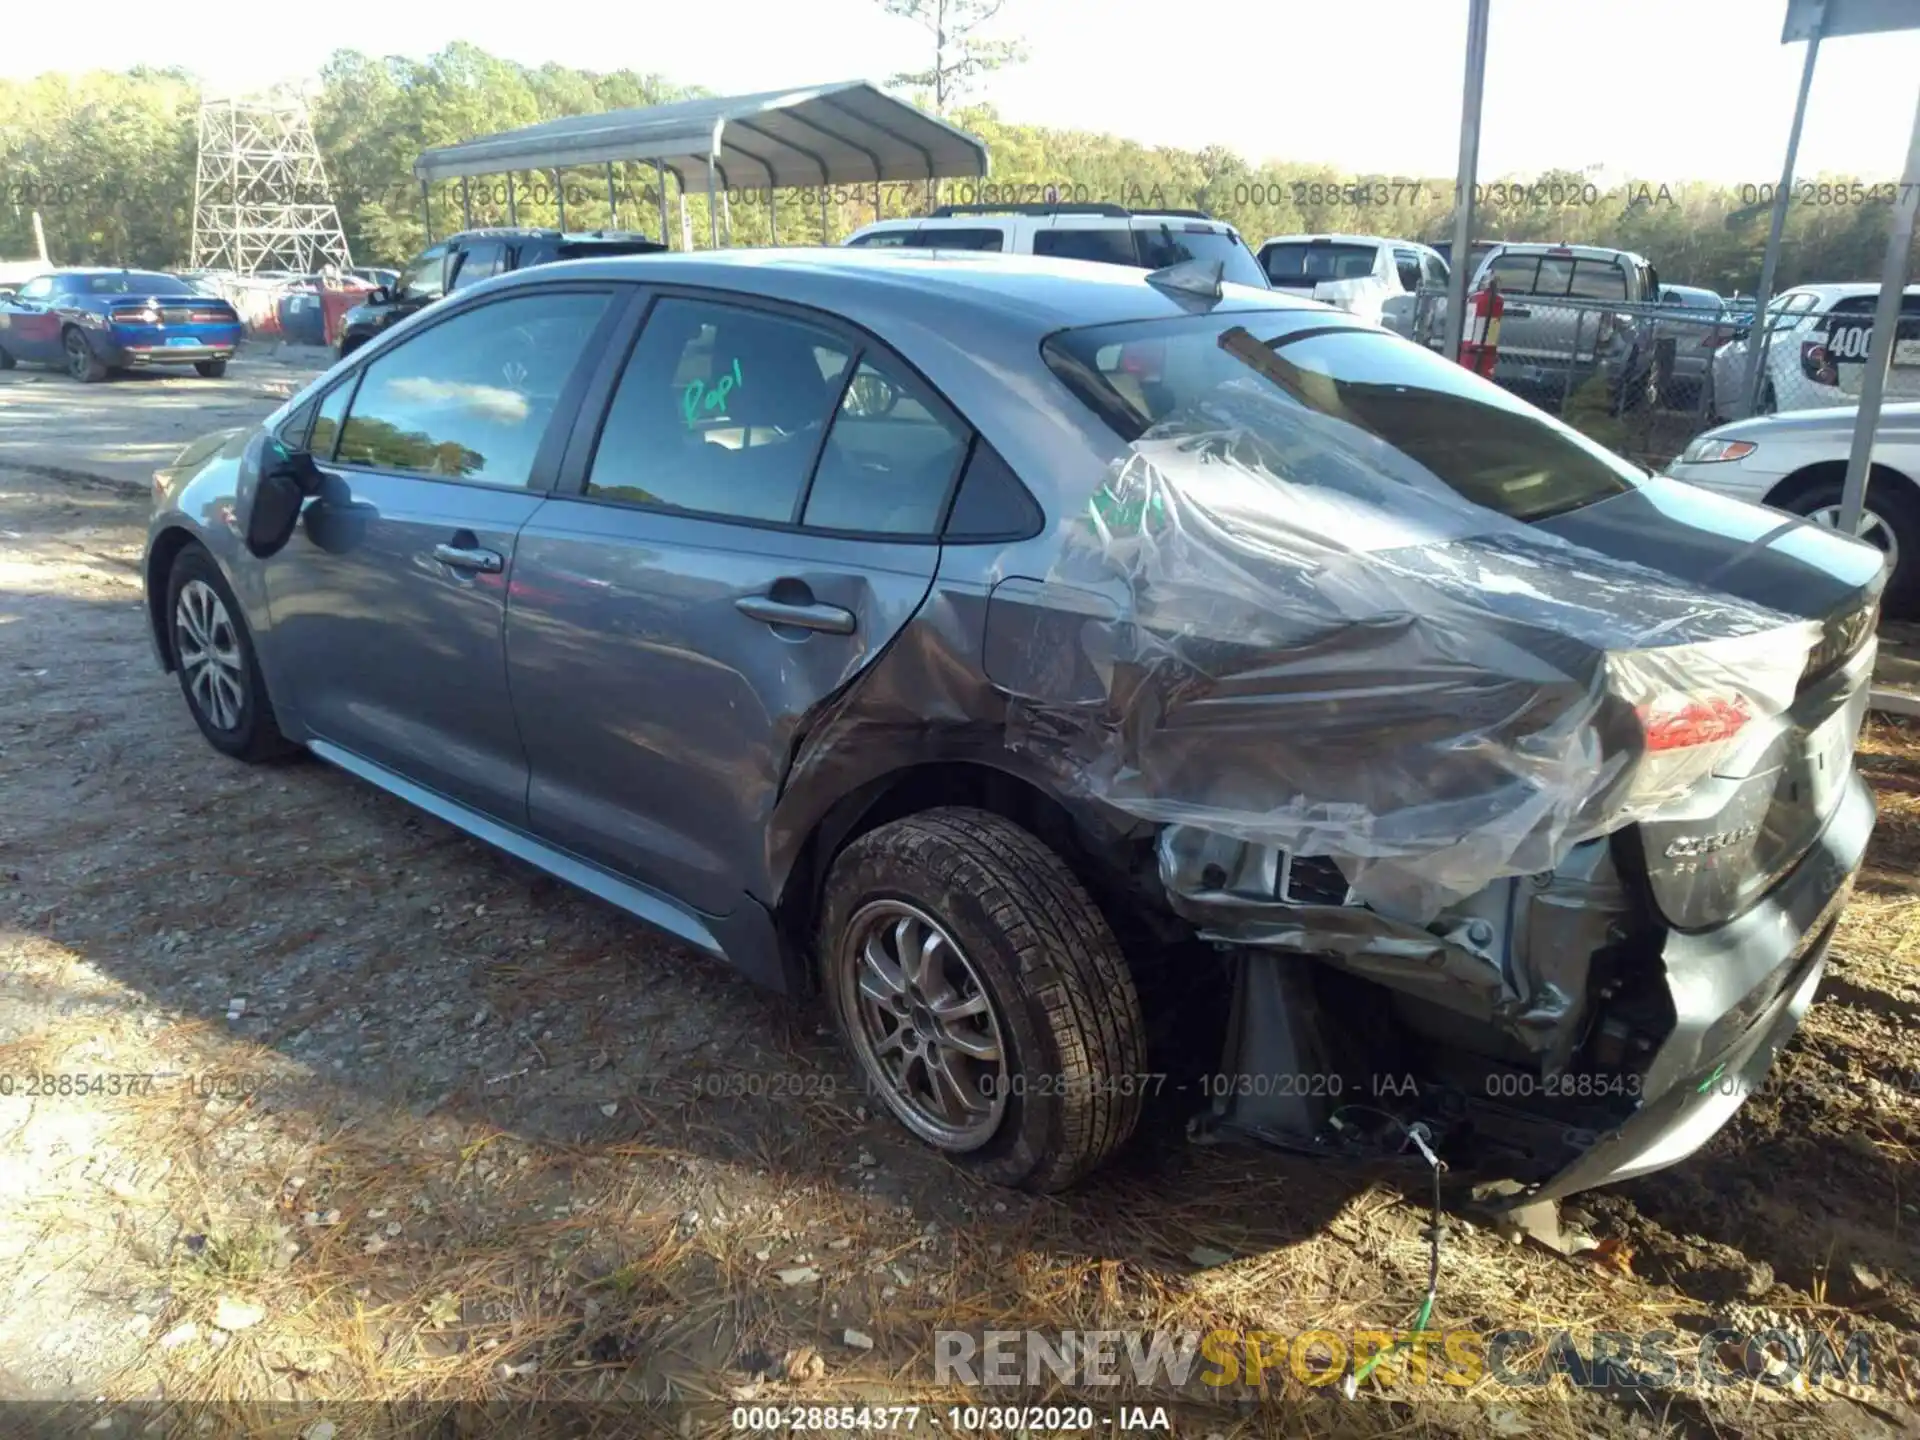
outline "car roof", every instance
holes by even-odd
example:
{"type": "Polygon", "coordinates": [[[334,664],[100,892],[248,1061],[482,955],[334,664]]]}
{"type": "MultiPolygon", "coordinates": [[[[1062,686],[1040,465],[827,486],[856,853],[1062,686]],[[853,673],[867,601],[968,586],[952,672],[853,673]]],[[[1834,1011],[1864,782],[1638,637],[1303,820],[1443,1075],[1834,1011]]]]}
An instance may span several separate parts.
{"type": "MultiPolygon", "coordinates": [[[[1194,300],[1173,295],[1149,283],[1147,271],[1134,267],[1049,257],[908,247],[889,249],[837,246],[678,252],[588,258],[559,262],[488,281],[488,285],[557,283],[586,276],[732,290],[830,311],[883,334],[905,317],[941,326],[985,317],[1028,330],[1037,338],[1062,328],[1194,314],[1194,300]]],[[[1228,284],[1213,311],[1270,310],[1325,311],[1327,307],[1262,289],[1228,284]]]]}
{"type": "MultiPolygon", "coordinates": [[[[1795,294],[1811,294],[1823,299],[1855,298],[1865,295],[1877,295],[1882,288],[1880,282],[1818,282],[1794,286],[1780,292],[1780,296],[1795,294]]],[[[1902,296],[1920,294],[1920,283],[1906,285],[1902,296]]]]}
{"type": "Polygon", "coordinates": [[[535,238],[559,240],[570,243],[600,240],[611,241],[642,240],[651,241],[652,237],[640,231],[564,231],[554,228],[532,227],[481,227],[454,233],[444,238],[449,242],[486,238],[519,239],[535,238]]]}
{"type": "Polygon", "coordinates": [[[1317,242],[1347,244],[1363,244],[1401,246],[1423,251],[1431,248],[1423,242],[1406,239],[1380,236],[1327,232],[1316,232],[1271,236],[1262,242],[1262,247],[1280,243],[1312,243],[1317,242]]]}
{"type": "Polygon", "coordinates": [[[855,231],[854,235],[931,227],[976,228],[988,224],[1034,221],[1071,220],[1078,229],[1104,222],[1124,227],[1137,220],[1178,219],[1186,223],[1213,225],[1224,231],[1238,231],[1231,223],[1221,218],[1183,210],[1135,210],[1122,213],[1103,213],[1089,209],[1069,207],[1048,211],[1022,210],[1011,206],[1006,209],[979,208],[964,214],[893,218],[870,222],[855,231]]]}

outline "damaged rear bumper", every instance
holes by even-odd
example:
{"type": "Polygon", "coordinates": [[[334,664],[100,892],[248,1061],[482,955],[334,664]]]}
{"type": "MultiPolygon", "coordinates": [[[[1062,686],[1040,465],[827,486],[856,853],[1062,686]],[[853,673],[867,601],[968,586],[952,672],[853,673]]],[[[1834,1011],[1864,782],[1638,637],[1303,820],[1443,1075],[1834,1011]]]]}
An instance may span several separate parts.
{"type": "Polygon", "coordinates": [[[1586,1153],[1522,1199],[1547,1200],[1646,1174],[1681,1161],[1707,1143],[1761,1085],[1777,1053],[1790,1040],[1815,996],[1839,915],[1864,856],[1877,813],[1871,791],[1856,773],[1814,848],[1780,884],[1735,920],[1701,933],[1670,933],[1662,952],[1676,1011],[1675,1030],[1647,1070],[1639,1107],[1622,1125],[1601,1135],[1586,1153]]]}
{"type": "MultiPolygon", "coordinates": [[[[1459,1083],[1387,1089],[1402,1120],[1425,1119],[1436,1133],[1495,1135],[1504,1122],[1532,1137],[1518,1175],[1532,1187],[1510,1198],[1512,1205],[1554,1199],[1665,1168],[1689,1156],[1717,1133],[1757,1088],[1813,1001],[1839,914],[1865,853],[1875,818],[1873,794],[1857,774],[1850,774],[1819,838],[1793,869],[1737,918],[1706,930],[1660,932],[1653,962],[1662,975],[1673,1019],[1656,1048],[1635,1070],[1628,1111],[1603,1128],[1530,1115],[1479,1098],[1485,1084],[1467,1090],[1464,1113],[1459,1083]]],[[[1566,1071],[1576,1034],[1595,1022],[1584,987],[1586,957],[1566,950],[1598,935],[1591,925],[1514,933],[1551,949],[1560,986],[1523,983],[1544,962],[1507,953],[1510,969],[1457,918],[1435,926],[1443,936],[1376,917],[1367,909],[1253,904],[1211,860],[1216,886],[1189,890],[1176,905],[1209,939],[1236,947],[1243,956],[1222,1069],[1241,1081],[1215,1110],[1214,1124],[1270,1141],[1318,1148],[1337,1096],[1364,1093],[1371,1108],[1384,1105],[1377,1077],[1349,1076],[1316,1094],[1303,1078],[1340,1070],[1340,1018],[1321,1011],[1308,973],[1315,960],[1374,982],[1424,1010],[1435,1001],[1498,1020],[1510,1045],[1532,1052],[1537,1074],[1566,1071]],[[1335,915],[1347,922],[1323,935],[1307,933],[1335,915]]],[[[1205,851],[1163,836],[1162,861],[1189,873],[1205,851]]],[[[1587,898],[1608,892],[1590,873],[1582,882],[1587,898]]],[[[1543,899],[1577,903],[1580,892],[1558,896],[1548,889],[1543,899]]],[[[1511,1065],[1516,1049],[1494,1062],[1511,1065]]]]}

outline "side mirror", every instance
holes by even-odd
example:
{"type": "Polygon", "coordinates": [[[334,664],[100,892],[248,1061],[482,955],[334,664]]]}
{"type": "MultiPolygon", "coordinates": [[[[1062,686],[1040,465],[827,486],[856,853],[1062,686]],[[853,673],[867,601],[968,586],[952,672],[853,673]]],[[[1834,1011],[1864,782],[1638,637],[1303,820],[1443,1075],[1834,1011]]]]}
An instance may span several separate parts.
{"type": "Polygon", "coordinates": [[[266,559],[277,553],[289,542],[307,498],[319,494],[326,477],[308,452],[286,450],[276,444],[271,446],[256,488],[246,527],[246,541],[249,551],[258,558],[266,559]]]}

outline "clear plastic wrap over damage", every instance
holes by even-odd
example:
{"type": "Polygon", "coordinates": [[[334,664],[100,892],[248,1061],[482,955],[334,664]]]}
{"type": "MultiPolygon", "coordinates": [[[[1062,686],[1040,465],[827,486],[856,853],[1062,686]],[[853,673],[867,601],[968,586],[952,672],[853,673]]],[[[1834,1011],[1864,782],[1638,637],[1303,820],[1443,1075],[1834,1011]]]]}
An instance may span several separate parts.
{"type": "Polygon", "coordinates": [[[1181,827],[1162,838],[1162,874],[1170,889],[1196,884],[1210,836],[1334,862],[1357,901],[1413,930],[1501,878],[1550,871],[1583,843],[1659,811],[1711,772],[1748,722],[1777,715],[1791,703],[1820,627],[1574,544],[1475,500],[1357,417],[1303,368],[1273,384],[1272,360],[1248,359],[1243,369],[1144,429],[1070,533],[1040,599],[1065,611],[1091,591],[1111,604],[1084,606],[1073,670],[1098,675],[1104,694],[1022,695],[1009,707],[1009,744],[1042,762],[1066,784],[1145,820],[1181,827]]]}

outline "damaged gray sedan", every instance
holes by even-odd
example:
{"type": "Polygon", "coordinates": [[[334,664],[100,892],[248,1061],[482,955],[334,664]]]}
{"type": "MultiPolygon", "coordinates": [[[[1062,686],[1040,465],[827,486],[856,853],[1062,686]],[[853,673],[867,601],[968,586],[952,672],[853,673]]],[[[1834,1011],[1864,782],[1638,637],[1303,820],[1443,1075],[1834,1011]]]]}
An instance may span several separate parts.
{"type": "Polygon", "coordinates": [[[1881,552],[1817,526],[1650,476],[1487,382],[1349,314],[1231,285],[1199,263],[1149,275],[1075,262],[840,250],[597,258],[482,283],[372,342],[253,430],[208,437],[159,475],[145,574],[156,652],[214,747],[248,761],[304,748],[787,992],[823,994],[865,1078],[906,1128],[992,1180],[1044,1190],[1071,1185],[1119,1148],[1167,1081],[1161,1018],[1213,986],[1223,1000],[1188,1105],[1211,1125],[1311,1149],[1384,1118],[1547,1199],[1677,1162],[1724,1124],[1808,1007],[1875,812],[1852,760],[1874,658],[1881,552]]]}

